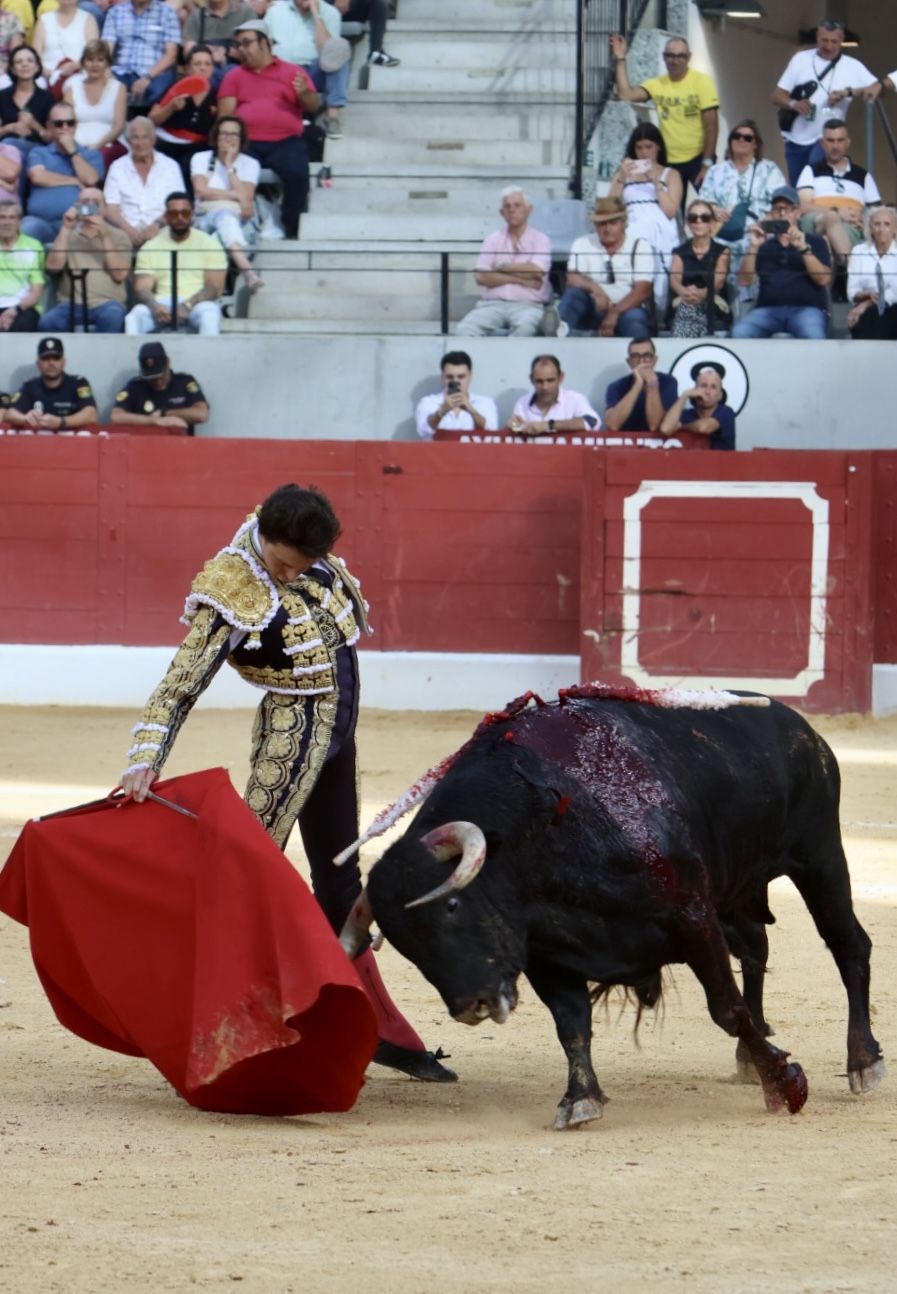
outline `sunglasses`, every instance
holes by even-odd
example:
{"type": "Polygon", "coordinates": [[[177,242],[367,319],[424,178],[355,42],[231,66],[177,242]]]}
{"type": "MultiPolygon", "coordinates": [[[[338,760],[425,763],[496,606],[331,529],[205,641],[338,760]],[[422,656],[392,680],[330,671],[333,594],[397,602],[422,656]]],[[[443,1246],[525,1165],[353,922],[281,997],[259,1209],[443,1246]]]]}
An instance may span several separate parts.
{"type": "Polygon", "coordinates": [[[49,124],[58,127],[63,127],[68,126],[73,127],[77,124],[74,118],[60,119],[57,118],[52,120],[49,124]]]}
{"type": "Polygon", "coordinates": [[[712,223],[714,218],[712,214],[700,213],[696,213],[687,215],[687,223],[712,223]]]}
{"type": "Polygon", "coordinates": [[[744,142],[755,142],[756,138],[755,134],[736,131],[730,136],[731,140],[736,140],[744,142]]]}
{"type": "Polygon", "coordinates": [[[690,55],[686,53],[664,53],[663,58],[667,61],[686,61],[689,59],[690,55]]]}

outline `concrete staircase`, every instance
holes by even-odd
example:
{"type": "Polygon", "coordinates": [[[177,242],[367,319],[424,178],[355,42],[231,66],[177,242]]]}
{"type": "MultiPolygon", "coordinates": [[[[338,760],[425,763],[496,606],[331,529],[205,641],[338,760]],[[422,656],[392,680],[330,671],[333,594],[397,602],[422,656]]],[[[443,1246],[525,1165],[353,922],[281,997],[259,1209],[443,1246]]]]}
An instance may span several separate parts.
{"type": "Polygon", "coordinates": [[[575,101],[575,18],[568,0],[400,0],[399,17],[388,25],[386,46],[403,63],[395,69],[365,66],[366,40],[356,47],[349,106],[343,111],[345,138],[326,144],[325,165],[331,169],[332,188],[314,187],[297,242],[261,243],[254,262],[266,285],[248,304],[249,316],[226,322],[228,331],[323,333],[436,333],[440,332],[441,252],[450,252],[450,316],[457,321],[479,296],[471,271],[481,239],[499,224],[500,189],[512,183],[522,184],[535,201],[558,202],[567,196],[575,101]]]}

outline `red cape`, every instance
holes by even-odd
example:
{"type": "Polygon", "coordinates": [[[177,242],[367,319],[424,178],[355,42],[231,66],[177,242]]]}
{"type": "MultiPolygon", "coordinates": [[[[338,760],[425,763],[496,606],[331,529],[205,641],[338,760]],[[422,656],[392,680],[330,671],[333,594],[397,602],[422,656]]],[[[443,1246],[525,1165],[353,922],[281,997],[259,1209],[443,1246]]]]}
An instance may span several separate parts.
{"type": "Polygon", "coordinates": [[[0,910],[29,927],[33,962],[59,1021],[73,1032],[99,1046],[149,1059],[188,1102],[202,1109],[270,1115],[345,1110],[353,1106],[378,1040],[374,1013],[353,968],[306,885],[233,788],[225,770],[218,768],[154,784],[154,792],[197,813],[195,821],[157,803],[99,803],[26,824],[0,876],[0,910]]]}

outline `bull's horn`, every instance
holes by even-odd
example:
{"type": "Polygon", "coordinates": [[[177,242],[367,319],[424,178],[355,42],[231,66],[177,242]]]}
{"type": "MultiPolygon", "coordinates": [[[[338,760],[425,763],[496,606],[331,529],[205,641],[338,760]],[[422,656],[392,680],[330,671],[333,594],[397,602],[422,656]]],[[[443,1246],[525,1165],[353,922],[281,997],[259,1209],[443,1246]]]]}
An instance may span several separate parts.
{"type": "Polygon", "coordinates": [[[364,888],[352,908],[345,922],[339,937],[340,943],[349,958],[354,960],[361,951],[373,920],[373,914],[366,888],[364,888]]]}
{"type": "Polygon", "coordinates": [[[484,863],[486,855],[486,840],[482,831],[475,823],[458,821],[444,824],[428,833],[420,842],[440,861],[445,861],[461,853],[461,860],[449,878],[434,890],[405,905],[408,909],[428,903],[467,886],[475,877],[484,863]]]}

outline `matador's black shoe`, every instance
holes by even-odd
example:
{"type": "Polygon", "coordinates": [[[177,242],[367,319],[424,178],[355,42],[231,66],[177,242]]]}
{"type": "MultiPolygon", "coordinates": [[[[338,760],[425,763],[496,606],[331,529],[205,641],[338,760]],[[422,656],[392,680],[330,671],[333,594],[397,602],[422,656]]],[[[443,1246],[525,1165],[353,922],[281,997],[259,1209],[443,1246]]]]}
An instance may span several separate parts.
{"type": "Polygon", "coordinates": [[[440,1063],[445,1054],[440,1047],[435,1052],[420,1050],[415,1050],[380,1040],[373,1058],[373,1062],[402,1072],[417,1080],[444,1083],[458,1081],[458,1076],[452,1069],[440,1063]]]}

